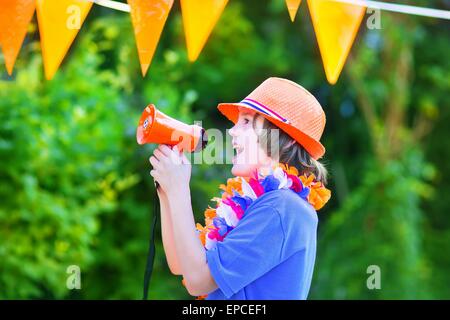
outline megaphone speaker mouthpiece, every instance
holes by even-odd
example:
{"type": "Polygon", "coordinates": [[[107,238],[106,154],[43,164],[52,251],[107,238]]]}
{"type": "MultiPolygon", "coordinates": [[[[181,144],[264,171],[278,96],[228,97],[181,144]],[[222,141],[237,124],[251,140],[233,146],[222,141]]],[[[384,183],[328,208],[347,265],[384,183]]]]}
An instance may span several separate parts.
{"type": "Polygon", "coordinates": [[[136,133],[136,137],[138,144],[154,143],[172,145],[170,146],[178,145],[181,151],[194,152],[202,150],[207,144],[208,140],[206,132],[203,128],[197,125],[188,125],[182,122],[172,118],[157,110],[153,104],[149,104],[144,110],[141,116],[136,133]]]}

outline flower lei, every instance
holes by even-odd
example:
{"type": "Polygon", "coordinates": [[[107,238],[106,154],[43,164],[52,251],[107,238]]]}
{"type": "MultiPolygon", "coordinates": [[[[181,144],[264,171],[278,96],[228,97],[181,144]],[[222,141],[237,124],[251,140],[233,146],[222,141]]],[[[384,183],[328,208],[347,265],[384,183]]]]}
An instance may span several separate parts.
{"type": "MultiPolygon", "coordinates": [[[[196,228],[201,241],[206,250],[211,250],[216,246],[217,242],[223,241],[227,234],[236,227],[245,214],[247,209],[254,201],[265,193],[279,189],[291,189],[303,199],[313,206],[315,210],[319,210],[327,203],[331,196],[331,192],[320,182],[316,181],[314,174],[306,175],[299,175],[298,171],[295,167],[280,163],[269,169],[268,172],[256,171],[251,178],[236,177],[228,179],[226,185],[221,184],[219,188],[223,191],[220,198],[215,197],[211,200],[216,202],[215,208],[208,206],[204,213],[205,219],[205,227],[197,222],[196,228]]],[[[203,299],[207,296],[201,296],[197,299],[203,299]]]]}

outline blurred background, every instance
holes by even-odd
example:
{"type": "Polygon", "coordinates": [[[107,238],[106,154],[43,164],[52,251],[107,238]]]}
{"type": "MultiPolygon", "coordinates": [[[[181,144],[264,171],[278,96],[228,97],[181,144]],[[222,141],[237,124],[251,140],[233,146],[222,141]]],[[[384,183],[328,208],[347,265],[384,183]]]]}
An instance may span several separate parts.
{"type": "MultiPolygon", "coordinates": [[[[234,0],[229,3],[198,60],[192,64],[188,62],[179,4],[175,2],[147,76],[142,78],[129,14],[94,6],[53,81],[44,80],[39,38],[35,16],[11,77],[7,75],[0,53],[0,299],[140,299],[155,197],[148,160],[154,145],[138,146],[135,139],[136,124],[144,107],[151,102],[166,114],[189,123],[202,119],[204,128],[219,128],[224,131],[232,126],[216,109],[217,103],[240,101],[268,76],[287,77],[309,89],[320,101],[327,115],[327,124],[323,139],[327,151],[324,160],[330,172],[331,201],[319,212],[318,253],[309,299],[450,299],[450,102],[450,30],[448,21],[382,12],[382,30],[369,30],[364,21],[339,81],[334,87],[327,83],[306,2],[302,3],[295,22],[291,24],[284,1],[234,0]],[[81,270],[81,290],[68,290],[66,268],[77,264],[81,270]],[[366,285],[369,265],[378,265],[381,271],[381,290],[369,290],[366,285]]],[[[194,165],[191,182],[193,207],[197,222],[203,223],[203,211],[219,191],[218,186],[230,176],[230,165],[194,165]]],[[[181,284],[181,277],[170,274],[164,255],[158,225],[155,267],[149,294],[150,299],[192,299],[181,284]]],[[[450,2],[445,0],[397,2],[450,10],[450,2]]]]}

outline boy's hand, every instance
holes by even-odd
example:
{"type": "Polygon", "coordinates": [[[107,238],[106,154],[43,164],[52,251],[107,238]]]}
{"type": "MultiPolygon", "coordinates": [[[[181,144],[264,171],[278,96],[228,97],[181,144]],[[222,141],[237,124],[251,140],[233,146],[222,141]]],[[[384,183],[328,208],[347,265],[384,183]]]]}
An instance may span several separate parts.
{"type": "Polygon", "coordinates": [[[159,145],[155,150],[153,154],[149,159],[154,169],[150,171],[150,175],[158,182],[162,190],[158,190],[158,194],[165,195],[170,192],[175,195],[179,192],[184,192],[188,188],[191,174],[191,165],[189,161],[182,151],[181,153],[176,145],[172,149],[166,145],[159,145]]]}

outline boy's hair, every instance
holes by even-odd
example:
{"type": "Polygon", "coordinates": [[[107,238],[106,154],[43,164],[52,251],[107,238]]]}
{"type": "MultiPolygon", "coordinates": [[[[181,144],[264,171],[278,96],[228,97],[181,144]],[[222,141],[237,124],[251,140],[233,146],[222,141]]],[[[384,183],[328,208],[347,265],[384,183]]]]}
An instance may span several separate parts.
{"type": "Polygon", "coordinates": [[[268,156],[279,162],[293,166],[298,170],[300,174],[314,174],[317,180],[326,185],[328,172],[324,165],[320,162],[312,158],[308,152],[295,140],[282,130],[273,124],[261,115],[256,113],[253,123],[253,128],[255,129],[256,120],[262,116],[263,120],[262,134],[258,135],[258,142],[268,156]],[[277,130],[278,134],[272,134],[272,130],[277,130]]]}

